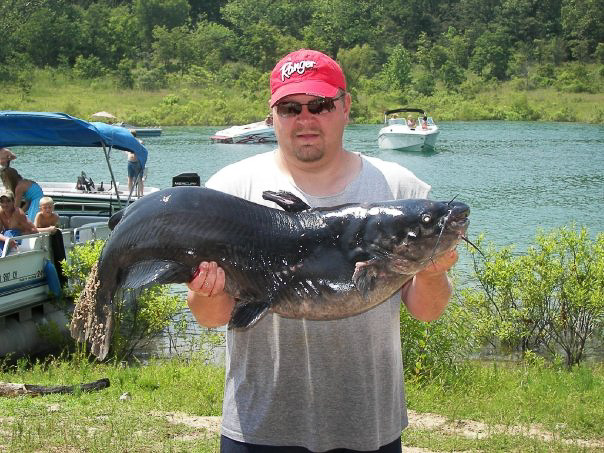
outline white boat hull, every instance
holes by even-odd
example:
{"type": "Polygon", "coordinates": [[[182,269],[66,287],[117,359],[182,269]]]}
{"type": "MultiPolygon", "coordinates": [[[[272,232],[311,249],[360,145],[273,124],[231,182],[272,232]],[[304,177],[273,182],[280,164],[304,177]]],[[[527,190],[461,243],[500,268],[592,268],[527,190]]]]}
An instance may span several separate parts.
{"type": "Polygon", "coordinates": [[[382,149],[396,149],[414,151],[428,150],[434,148],[438,137],[439,131],[437,126],[431,126],[428,130],[419,128],[411,129],[404,125],[398,124],[394,124],[383,127],[380,131],[378,137],[378,146],[382,149]]]}
{"type": "Polygon", "coordinates": [[[243,125],[231,127],[223,130],[217,131],[214,135],[210,137],[210,140],[215,143],[246,144],[271,143],[276,143],[276,138],[273,126],[269,126],[263,121],[259,122],[243,125]]]}
{"type": "MultiPolygon", "coordinates": [[[[50,299],[49,292],[48,280],[44,270],[46,261],[53,261],[53,257],[48,233],[39,233],[23,236],[21,243],[16,250],[6,251],[0,247],[0,316],[19,312],[29,307],[35,306],[50,299]]],[[[103,222],[85,223],[77,227],[62,229],[63,241],[66,256],[69,257],[69,251],[77,245],[94,240],[107,238],[110,232],[106,218],[103,222]]]]}

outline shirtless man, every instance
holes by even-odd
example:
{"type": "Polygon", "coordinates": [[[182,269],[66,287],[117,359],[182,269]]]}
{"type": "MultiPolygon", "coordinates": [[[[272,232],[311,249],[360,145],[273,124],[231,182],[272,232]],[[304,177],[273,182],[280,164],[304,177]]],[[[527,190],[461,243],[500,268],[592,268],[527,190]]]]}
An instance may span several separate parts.
{"type": "Polygon", "coordinates": [[[12,237],[28,234],[37,233],[38,231],[32,222],[28,220],[22,210],[15,207],[13,192],[5,191],[0,196],[0,224],[2,232],[0,235],[0,241],[4,242],[8,239],[10,247],[16,246],[16,244],[12,237]]]}

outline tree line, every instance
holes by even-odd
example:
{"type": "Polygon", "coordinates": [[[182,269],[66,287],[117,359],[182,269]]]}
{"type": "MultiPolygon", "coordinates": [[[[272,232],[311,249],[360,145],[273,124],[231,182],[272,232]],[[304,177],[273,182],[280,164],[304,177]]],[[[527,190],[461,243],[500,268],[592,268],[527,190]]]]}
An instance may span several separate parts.
{"type": "Polygon", "coordinates": [[[437,81],[451,91],[459,90],[470,74],[489,80],[519,79],[529,88],[556,86],[569,92],[599,92],[601,85],[585,67],[597,63],[596,79],[604,79],[604,0],[363,0],[12,0],[0,4],[0,81],[26,83],[27,73],[36,68],[69,68],[79,77],[88,79],[111,74],[120,87],[153,90],[168,86],[171,77],[187,77],[193,84],[206,85],[213,81],[241,81],[249,91],[266,85],[265,75],[280,57],[293,49],[307,47],[321,50],[336,58],[342,65],[352,88],[364,88],[381,81],[398,88],[412,86],[416,92],[429,96],[433,94],[437,81]],[[567,65],[571,70],[559,71],[560,65],[567,65]]]}

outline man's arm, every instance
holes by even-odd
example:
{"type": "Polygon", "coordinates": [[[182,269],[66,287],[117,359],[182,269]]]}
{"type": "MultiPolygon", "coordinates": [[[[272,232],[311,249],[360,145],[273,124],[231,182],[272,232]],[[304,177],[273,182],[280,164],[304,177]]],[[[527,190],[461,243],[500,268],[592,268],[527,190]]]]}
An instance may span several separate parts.
{"type": "Polygon", "coordinates": [[[437,259],[426,268],[417,274],[411,281],[404,285],[402,292],[402,300],[413,317],[421,321],[432,321],[438,319],[442,314],[446,308],[452,294],[452,286],[447,275],[447,271],[455,264],[458,258],[458,254],[456,250],[452,250],[437,259]]]}
{"type": "MultiPolygon", "coordinates": [[[[14,196],[14,201],[15,207],[16,209],[20,209],[23,198],[25,192],[24,187],[23,180],[21,180],[19,184],[16,185],[14,196]]],[[[29,207],[30,202],[26,200],[24,205],[22,210],[26,211],[29,207]]]]}
{"type": "Polygon", "coordinates": [[[201,262],[196,275],[188,284],[189,292],[188,290],[187,302],[190,309],[197,322],[204,327],[217,327],[228,323],[230,319],[235,303],[234,299],[224,291],[225,281],[225,275],[223,269],[217,266],[216,262],[201,262]]]}
{"type": "Polygon", "coordinates": [[[21,234],[31,234],[39,232],[36,226],[29,220],[24,212],[21,209],[17,208],[16,209],[18,221],[18,227],[21,231],[21,234]]]}

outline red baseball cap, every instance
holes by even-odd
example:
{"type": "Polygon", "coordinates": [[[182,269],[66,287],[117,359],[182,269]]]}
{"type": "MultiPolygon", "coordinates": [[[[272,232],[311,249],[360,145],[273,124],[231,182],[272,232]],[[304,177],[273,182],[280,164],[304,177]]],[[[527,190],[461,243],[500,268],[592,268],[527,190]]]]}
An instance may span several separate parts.
{"type": "Polygon", "coordinates": [[[306,49],[301,49],[287,55],[279,61],[271,73],[270,80],[271,97],[269,106],[273,107],[283,97],[294,94],[304,94],[325,97],[335,97],[340,89],[346,91],[346,79],[338,63],[326,55],[318,51],[306,49]]]}

